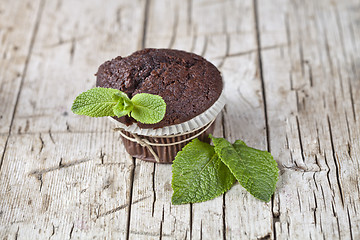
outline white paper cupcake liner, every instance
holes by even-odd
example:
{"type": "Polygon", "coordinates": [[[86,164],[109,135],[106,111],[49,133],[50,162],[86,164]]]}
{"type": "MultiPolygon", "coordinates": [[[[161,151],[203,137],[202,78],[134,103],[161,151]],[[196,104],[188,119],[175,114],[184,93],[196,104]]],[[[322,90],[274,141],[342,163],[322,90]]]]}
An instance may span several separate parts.
{"type": "Polygon", "coordinates": [[[202,127],[206,125],[216,118],[221,111],[225,105],[226,101],[224,94],[224,90],[223,90],[217,101],[209,108],[204,112],[197,116],[185,122],[178,124],[164,127],[156,129],[149,129],[141,128],[135,123],[128,126],[110,117],[108,118],[114,123],[115,123],[117,128],[121,128],[128,132],[146,136],[168,136],[193,131],[202,127]]]}

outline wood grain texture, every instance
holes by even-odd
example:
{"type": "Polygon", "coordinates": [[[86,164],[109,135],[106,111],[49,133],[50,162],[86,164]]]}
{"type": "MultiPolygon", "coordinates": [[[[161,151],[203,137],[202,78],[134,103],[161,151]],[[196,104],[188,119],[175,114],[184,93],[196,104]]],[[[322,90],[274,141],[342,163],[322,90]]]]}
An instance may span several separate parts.
{"type": "MultiPolygon", "coordinates": [[[[252,1],[235,2],[235,1],[224,2],[189,1],[183,4],[173,1],[153,1],[148,2],[148,10],[145,35],[144,47],[169,47],[194,52],[202,55],[219,67],[224,77],[225,85],[225,91],[228,97],[228,105],[223,117],[218,120],[225,125],[224,130],[217,129],[218,136],[225,136],[232,141],[241,138],[248,142],[252,146],[266,149],[266,137],[260,78],[258,61],[256,36],[255,19],[252,1]],[[209,12],[214,12],[221,8],[222,14],[208,15],[209,12]],[[239,125],[250,126],[246,128],[238,128],[239,125]],[[242,88],[245,84],[250,87],[242,88]]],[[[174,237],[178,236],[181,240],[185,230],[190,232],[191,238],[195,239],[224,238],[235,238],[241,234],[248,234],[250,238],[264,237],[271,233],[272,216],[271,209],[271,204],[264,204],[250,197],[243,198],[247,192],[238,185],[229,191],[226,195],[205,203],[190,205],[190,209],[184,207],[175,218],[170,220],[176,227],[178,219],[186,219],[191,227],[183,228],[181,234],[171,229],[172,235],[168,236],[164,233],[162,237],[174,237]],[[257,222],[259,226],[254,228],[249,218],[257,222]],[[235,219],[242,224],[227,224],[235,219]]],[[[159,225],[164,232],[167,214],[165,210],[165,220],[162,220],[163,211],[157,205],[162,205],[164,209],[173,209],[170,203],[171,189],[167,188],[168,198],[162,203],[158,201],[156,189],[152,197],[148,202],[147,208],[137,205],[132,208],[130,226],[139,229],[149,226],[153,227],[154,221],[157,227],[145,236],[159,236],[159,225]],[[151,207],[151,200],[155,202],[151,207]]],[[[151,173],[156,175],[166,172],[170,173],[170,167],[156,166],[143,169],[144,163],[140,162],[136,165],[140,167],[144,177],[134,182],[133,194],[140,190],[144,192],[144,188],[149,191],[158,184],[157,177],[151,179],[151,173]],[[164,168],[168,171],[157,171],[164,168]]],[[[166,180],[170,183],[170,177],[166,180]]]]}
{"type": "Polygon", "coordinates": [[[360,239],[360,178],[360,4],[354,0],[335,1],[285,0],[205,1],[141,0],[101,1],[43,0],[39,1],[1,1],[0,6],[0,157],[0,239],[75,239],[335,239],[360,239]],[[144,47],[173,48],[194,52],[205,57],[221,70],[224,80],[227,106],[218,118],[214,135],[224,137],[232,142],[242,138],[249,146],[271,151],[278,163],[280,170],[280,179],[271,203],[259,202],[237,184],[221,197],[202,203],[175,206],[171,204],[171,165],[154,164],[135,159],[126,154],[118,134],[112,131],[112,126],[107,119],[98,119],[76,116],[70,112],[71,103],[77,94],[96,85],[94,74],[102,62],[120,55],[125,56],[144,47]]]}
{"type": "Polygon", "coordinates": [[[81,133],[75,134],[59,133],[51,134],[27,134],[12,136],[9,141],[0,175],[0,207],[1,211],[0,226],[0,239],[15,235],[20,239],[27,239],[30,232],[34,239],[43,239],[48,238],[63,239],[65,236],[69,238],[88,239],[93,237],[102,238],[122,238],[126,236],[127,216],[129,209],[129,198],[130,174],[133,166],[129,156],[125,153],[117,134],[110,132],[106,133],[81,133]]]}
{"type": "Polygon", "coordinates": [[[134,22],[142,23],[143,11],[143,1],[108,1],[106,5],[100,1],[89,1],[85,4],[81,1],[70,1],[46,1],[28,68],[27,76],[24,81],[24,86],[21,93],[12,128],[15,132],[22,133],[53,132],[93,132],[108,131],[110,125],[107,119],[102,119],[75,117],[69,110],[75,96],[85,90],[95,86],[95,74],[99,65],[106,60],[111,59],[119,55],[126,55],[137,49],[142,37],[142,24],[134,24],[134,22]]]}
{"type": "Polygon", "coordinates": [[[329,1],[291,1],[278,1],[270,3],[266,1],[258,1],[258,9],[260,40],[262,49],[261,54],[263,77],[265,87],[270,149],[282,168],[280,181],[274,199],[275,238],[284,239],[296,239],[306,236],[313,239],[359,239],[359,216],[356,212],[359,207],[359,156],[352,149],[359,149],[359,126],[358,113],[359,95],[354,95],[353,89],[359,89],[359,76],[353,66],[358,65],[360,53],[356,45],[351,40],[356,19],[360,17],[359,12],[349,9],[359,9],[359,5],[352,1],[333,2],[329,1]]]}
{"type": "Polygon", "coordinates": [[[0,79],[0,134],[9,132],[10,127],[19,92],[22,84],[23,79],[25,76],[29,53],[33,44],[33,38],[36,31],[36,21],[38,20],[38,16],[40,5],[40,0],[32,1],[17,1],[5,0],[0,3],[0,79]]]}

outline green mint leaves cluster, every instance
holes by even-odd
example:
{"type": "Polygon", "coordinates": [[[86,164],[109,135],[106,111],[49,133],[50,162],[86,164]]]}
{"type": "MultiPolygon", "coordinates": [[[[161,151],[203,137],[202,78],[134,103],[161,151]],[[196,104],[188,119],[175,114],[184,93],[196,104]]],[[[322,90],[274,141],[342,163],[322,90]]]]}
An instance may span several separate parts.
{"type": "Polygon", "coordinates": [[[93,117],[115,116],[120,117],[127,115],[142,123],[149,124],[154,124],[159,122],[164,118],[166,110],[166,104],[161,96],[144,93],[137,94],[130,99],[126,94],[117,89],[97,87],[82,93],[76,97],[71,109],[75,114],[93,117]]]}
{"type": "Polygon", "coordinates": [[[172,187],[174,192],[172,198],[172,203],[176,205],[180,204],[201,202],[209,200],[219,196],[230,189],[236,180],[252,195],[262,201],[269,202],[275,190],[277,180],[279,175],[276,161],[269,152],[258,150],[247,146],[243,141],[239,140],[232,144],[225,139],[221,138],[216,138],[210,135],[213,142],[214,146],[196,139],[185,146],[176,156],[172,166],[173,177],[172,178],[172,187]]]}

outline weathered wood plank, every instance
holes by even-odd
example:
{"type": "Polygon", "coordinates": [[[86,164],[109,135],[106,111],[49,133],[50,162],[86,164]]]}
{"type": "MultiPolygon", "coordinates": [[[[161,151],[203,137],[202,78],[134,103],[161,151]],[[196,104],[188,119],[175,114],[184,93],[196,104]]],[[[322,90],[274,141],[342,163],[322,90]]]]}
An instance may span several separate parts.
{"type": "Polygon", "coordinates": [[[360,50],[359,5],[355,0],[337,1],[297,1],[278,0],[271,2],[262,0],[250,1],[163,1],[157,0],[139,1],[83,1],[61,1],[45,1],[41,19],[37,13],[43,6],[37,1],[26,4],[9,1],[0,3],[0,59],[0,99],[0,124],[0,153],[3,159],[0,175],[0,238],[26,239],[30,236],[40,239],[88,238],[113,239],[245,239],[268,238],[291,239],[303,238],[326,239],[356,239],[360,237],[360,187],[359,183],[360,157],[360,50]],[[107,120],[73,116],[69,110],[73,99],[79,92],[94,86],[94,74],[99,64],[118,55],[126,55],[143,47],[170,47],[192,51],[204,56],[220,68],[224,78],[228,103],[217,123],[215,135],[224,136],[229,140],[242,139],[249,145],[262,149],[270,148],[281,169],[281,176],[273,201],[267,204],[256,200],[238,184],[223,196],[204,203],[175,206],[171,205],[171,166],[154,164],[132,159],[125,152],[117,134],[112,132],[107,120]],[[23,76],[23,82],[10,137],[8,137],[18,91],[23,76]],[[36,18],[40,19],[38,31],[34,34],[36,18]],[[33,35],[34,45],[28,56],[33,35]],[[27,56],[30,61],[25,72],[27,56]]]}
{"type": "MultiPolygon", "coordinates": [[[[122,239],[126,238],[127,218],[129,207],[129,198],[130,176],[133,166],[129,156],[125,154],[121,141],[116,134],[110,131],[106,133],[82,133],[74,134],[62,133],[28,134],[11,136],[9,141],[0,175],[0,239],[16,235],[20,239],[28,239],[29,234],[35,239],[53,238],[58,239],[70,238],[87,239],[95,237],[99,239],[112,238],[122,239]]],[[[138,204],[144,199],[134,199],[133,204],[138,204]]]]}
{"type": "MultiPolygon", "coordinates": [[[[130,217],[129,239],[191,239],[190,212],[190,205],[175,206],[171,205],[171,197],[172,193],[171,184],[171,165],[164,165],[149,163],[136,159],[135,174],[132,195],[132,200],[145,195],[150,197],[138,205],[135,205],[131,208],[130,217]]],[[[144,16],[144,31],[143,48],[148,47],[156,47],[160,48],[173,47],[175,42],[178,38],[177,36],[179,29],[187,16],[186,5],[180,6],[179,2],[175,1],[147,1],[144,16]]]]}
{"type": "Polygon", "coordinates": [[[25,69],[35,27],[40,5],[40,0],[32,1],[15,1],[7,0],[0,3],[0,103],[0,134],[9,132],[15,106],[20,88],[21,83],[25,69]]]}
{"type": "MultiPolygon", "coordinates": [[[[0,156],[3,157],[4,151],[6,146],[6,142],[8,138],[8,134],[0,134],[0,156]]],[[[0,167],[1,169],[2,160],[0,157],[0,167]]]]}
{"type": "Polygon", "coordinates": [[[360,236],[359,216],[356,212],[360,205],[359,190],[359,142],[358,107],[360,100],[357,94],[356,98],[352,90],[359,87],[359,77],[352,67],[357,65],[360,54],[353,38],[359,39],[359,34],[355,35],[354,20],[359,18],[359,12],[350,10],[359,8],[357,1],[332,2],[328,1],[281,1],[271,2],[258,0],[259,31],[262,51],[261,56],[266,98],[266,104],[269,129],[270,149],[282,168],[280,182],[274,199],[275,237],[283,239],[294,239],[302,237],[331,239],[335,238],[356,239],[360,236]],[[348,150],[356,149],[356,154],[348,150]]]}
{"type": "MultiPolygon", "coordinates": [[[[228,105],[223,118],[220,119],[216,134],[221,137],[225,131],[225,137],[232,141],[242,138],[251,146],[266,149],[266,137],[260,78],[259,76],[255,22],[253,5],[252,1],[229,1],[225,2],[189,1],[185,4],[173,1],[150,1],[146,31],[146,38],[144,42],[146,47],[171,47],[195,52],[206,57],[220,68],[224,76],[225,88],[228,98],[228,105]],[[218,10],[219,14],[208,14],[218,10]],[[226,125],[223,131],[222,124],[226,125]],[[247,126],[242,129],[238,126],[247,126]]],[[[139,230],[148,228],[147,236],[157,237],[162,234],[162,237],[184,236],[184,231],[191,231],[190,235],[192,239],[223,238],[236,238],[240,235],[247,235],[251,238],[264,237],[271,233],[272,227],[272,221],[271,204],[266,204],[254,199],[243,189],[238,184],[224,196],[205,203],[194,204],[187,207],[179,207],[178,215],[169,218],[166,209],[173,211],[174,207],[170,203],[171,189],[165,189],[167,198],[162,201],[158,199],[157,187],[148,202],[131,208],[130,237],[139,238],[139,230]],[[189,227],[183,227],[181,232],[173,231],[179,220],[188,221],[189,227]],[[168,230],[166,222],[170,222],[172,227],[168,230]],[[258,223],[256,228],[249,219],[258,223]],[[174,234],[169,236],[166,231],[174,234]]],[[[137,161],[136,172],[140,171],[139,175],[146,176],[135,180],[133,194],[138,195],[138,191],[149,192],[164,181],[164,173],[169,173],[165,180],[170,183],[170,166],[160,166],[137,161]],[[154,178],[150,178],[152,174],[156,174],[154,178]],[[157,179],[162,179],[158,183],[157,179]]]]}
{"type": "MultiPolygon", "coordinates": [[[[1,190],[0,213],[1,238],[14,237],[25,240],[31,233],[36,238],[50,237],[55,239],[72,238],[90,238],[94,237],[123,239],[127,237],[130,188],[133,165],[132,160],[124,151],[118,135],[113,135],[107,119],[91,119],[72,115],[69,110],[74,97],[80,92],[93,86],[95,82],[94,74],[99,64],[106,60],[116,56],[126,54],[138,48],[142,38],[142,26],[133,22],[141,22],[143,1],[112,1],[105,4],[99,1],[78,2],[70,1],[48,1],[45,5],[23,86],[13,124],[12,131],[4,157],[3,165],[0,175],[1,190]],[[90,132],[104,132],[98,134],[90,132]]],[[[134,200],[134,205],[143,199],[134,200]]]]}
{"type": "Polygon", "coordinates": [[[125,55],[137,49],[142,37],[142,23],[143,1],[109,1],[105,4],[101,1],[88,1],[84,3],[80,1],[72,1],[50,1],[46,2],[42,18],[34,46],[27,74],[19,101],[19,105],[14,118],[13,131],[21,133],[54,132],[69,132],[108,131],[111,125],[107,119],[101,119],[74,117],[70,110],[71,105],[75,97],[81,92],[95,86],[95,74],[99,65],[106,60],[111,59],[119,55],[125,55]]]}

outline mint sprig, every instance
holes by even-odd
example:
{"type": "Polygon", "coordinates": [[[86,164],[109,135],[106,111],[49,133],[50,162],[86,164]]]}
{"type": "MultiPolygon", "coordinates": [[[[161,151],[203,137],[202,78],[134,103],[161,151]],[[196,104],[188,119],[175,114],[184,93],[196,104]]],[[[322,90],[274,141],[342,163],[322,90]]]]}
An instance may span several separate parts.
{"type": "Polygon", "coordinates": [[[172,198],[172,204],[179,204],[199,202],[212,199],[220,195],[229,190],[236,180],[224,163],[223,164],[215,152],[213,147],[207,143],[202,142],[197,139],[195,139],[185,146],[177,155],[173,164],[173,168],[172,187],[174,191],[172,198]]]}
{"type": "Polygon", "coordinates": [[[200,141],[197,138],[185,146],[176,156],[172,168],[173,173],[172,186],[174,191],[172,199],[173,204],[193,203],[210,200],[229,190],[235,181],[235,179],[252,195],[262,201],[268,202],[275,191],[276,183],[278,179],[278,171],[277,164],[270,153],[249,147],[242,141],[238,140],[233,144],[222,138],[215,138],[209,135],[213,142],[214,146],[200,141]]]}
{"type": "Polygon", "coordinates": [[[216,138],[210,135],[213,142],[215,151],[219,156],[221,160],[231,171],[242,186],[252,195],[262,201],[268,202],[275,191],[276,183],[278,179],[278,171],[277,164],[270,153],[249,147],[242,141],[238,139],[233,145],[224,138],[216,138]]]}
{"type": "Polygon", "coordinates": [[[120,117],[127,115],[142,123],[148,124],[152,124],[160,122],[164,118],[166,110],[166,104],[161,96],[144,93],[137,94],[131,99],[123,92],[117,89],[97,87],[82,93],[76,97],[71,109],[75,114],[93,117],[115,116],[120,117]]]}

